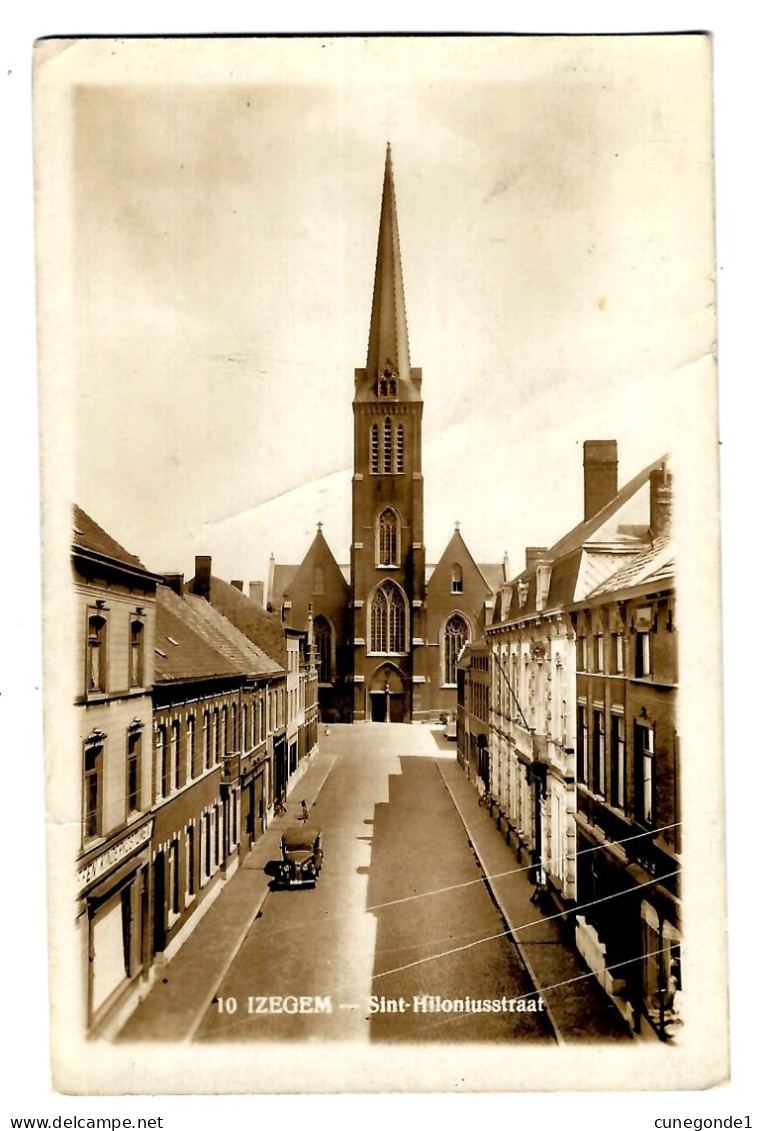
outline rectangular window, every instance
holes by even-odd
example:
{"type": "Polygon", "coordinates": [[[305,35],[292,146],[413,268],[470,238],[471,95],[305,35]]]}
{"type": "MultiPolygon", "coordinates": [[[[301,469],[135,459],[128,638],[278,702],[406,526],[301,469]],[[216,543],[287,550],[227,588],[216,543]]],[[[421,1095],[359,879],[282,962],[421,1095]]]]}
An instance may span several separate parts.
{"type": "Polygon", "coordinates": [[[193,780],[200,774],[200,768],[198,764],[198,756],[196,744],[196,720],[194,715],[189,715],[187,721],[186,744],[186,754],[187,780],[193,780]]]}
{"type": "Polygon", "coordinates": [[[212,837],[211,814],[207,811],[203,817],[203,859],[204,876],[207,880],[212,874],[212,837]]]}
{"type": "Polygon", "coordinates": [[[99,745],[86,748],[84,759],[84,781],[83,814],[84,834],[85,838],[91,838],[99,836],[101,831],[100,827],[101,821],[100,817],[103,768],[103,747],[99,745]]]}
{"type": "Polygon", "coordinates": [[[582,704],[578,704],[577,733],[577,773],[578,781],[582,784],[587,784],[588,780],[588,732],[586,712],[586,706],[582,704]]]}
{"type": "Polygon", "coordinates": [[[186,833],[186,892],[187,900],[190,900],[194,895],[196,890],[195,869],[195,830],[193,824],[188,826],[186,833]]]}
{"type": "Polygon", "coordinates": [[[603,723],[603,712],[599,710],[593,710],[593,761],[592,788],[594,793],[602,795],[604,791],[605,757],[605,739],[603,723]]]}
{"type": "Polygon", "coordinates": [[[179,864],[179,845],[177,839],[170,844],[168,863],[169,874],[168,878],[169,882],[169,910],[171,914],[177,916],[180,912],[180,887],[179,864]]]}
{"type": "Polygon", "coordinates": [[[181,768],[180,763],[179,740],[180,726],[179,721],[173,720],[171,727],[171,772],[172,788],[176,790],[180,789],[181,779],[181,768]]]}
{"type": "Polygon", "coordinates": [[[127,759],[127,781],[126,785],[127,801],[127,813],[129,814],[140,810],[141,801],[140,794],[141,764],[141,751],[142,737],[139,731],[128,734],[127,759]]]}
{"type": "Polygon", "coordinates": [[[576,654],[577,670],[583,672],[587,670],[587,638],[584,636],[577,636],[576,641],[576,654]]]}
{"type": "Polygon", "coordinates": [[[130,687],[143,687],[143,650],[144,630],[142,622],[137,619],[133,619],[130,624],[130,654],[129,659],[130,687]]]}
{"type": "Polygon", "coordinates": [[[649,631],[639,631],[636,635],[636,654],[635,671],[636,677],[644,677],[651,674],[651,635],[649,631]]]}
{"type": "Polygon", "coordinates": [[[610,753],[610,803],[619,810],[624,811],[625,807],[625,743],[624,720],[622,716],[614,714],[611,716],[610,753]]]}
{"type": "Polygon", "coordinates": [[[634,755],[637,774],[637,816],[644,824],[654,824],[654,792],[655,788],[654,769],[654,732],[652,728],[636,723],[634,739],[634,755]]]}
{"type": "Polygon", "coordinates": [[[168,796],[170,791],[170,763],[167,730],[166,726],[162,725],[158,728],[157,737],[157,757],[158,797],[163,798],[168,796]]]}
{"type": "Polygon", "coordinates": [[[624,645],[623,636],[620,632],[611,635],[611,669],[612,673],[620,674],[624,672],[624,645]]]}
{"type": "Polygon", "coordinates": [[[107,689],[107,622],[101,612],[92,612],[88,619],[87,654],[86,693],[105,693],[107,689]]]}

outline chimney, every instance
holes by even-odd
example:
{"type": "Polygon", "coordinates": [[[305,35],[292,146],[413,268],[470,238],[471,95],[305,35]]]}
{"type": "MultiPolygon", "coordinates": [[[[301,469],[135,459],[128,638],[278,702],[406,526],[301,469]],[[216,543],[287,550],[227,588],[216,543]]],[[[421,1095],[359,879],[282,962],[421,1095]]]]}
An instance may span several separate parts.
{"type": "Polygon", "coordinates": [[[548,547],[526,547],[526,569],[529,570],[535,569],[539,561],[544,559],[548,552],[548,547]]]}
{"type": "Polygon", "coordinates": [[[243,580],[237,580],[239,579],[230,581],[231,586],[238,590],[239,592],[243,593],[243,580]]]}
{"type": "Polygon", "coordinates": [[[588,520],[596,514],[614,498],[618,490],[617,480],[618,474],[617,441],[588,440],[584,442],[584,519],[588,520]]]}
{"type": "Polygon", "coordinates": [[[672,476],[668,471],[664,462],[659,469],[653,470],[650,474],[650,537],[654,539],[669,531],[672,511],[672,476]]]}
{"type": "Polygon", "coordinates": [[[184,574],[180,573],[166,573],[163,575],[164,585],[179,597],[183,597],[184,574]]]}
{"type": "Polygon", "coordinates": [[[199,556],[197,555],[195,559],[195,575],[192,584],[193,593],[207,601],[210,601],[211,575],[212,560],[211,556],[199,556]]]}
{"type": "Polygon", "coordinates": [[[264,607],[264,581],[249,581],[249,599],[260,607],[264,607]]]}

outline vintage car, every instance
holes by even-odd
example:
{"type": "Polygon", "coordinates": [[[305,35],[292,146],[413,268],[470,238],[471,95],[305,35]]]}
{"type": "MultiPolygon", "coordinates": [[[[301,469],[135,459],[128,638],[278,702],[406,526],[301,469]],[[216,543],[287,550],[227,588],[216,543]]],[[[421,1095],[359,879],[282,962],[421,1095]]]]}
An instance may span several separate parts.
{"type": "Polygon", "coordinates": [[[315,886],[323,864],[322,834],[320,829],[313,827],[308,828],[306,821],[302,826],[289,828],[283,834],[281,840],[281,857],[278,874],[280,882],[286,886],[295,886],[310,885],[315,886]]]}
{"type": "Polygon", "coordinates": [[[445,722],[444,736],[446,739],[454,741],[457,739],[457,726],[455,718],[450,718],[445,722]]]}

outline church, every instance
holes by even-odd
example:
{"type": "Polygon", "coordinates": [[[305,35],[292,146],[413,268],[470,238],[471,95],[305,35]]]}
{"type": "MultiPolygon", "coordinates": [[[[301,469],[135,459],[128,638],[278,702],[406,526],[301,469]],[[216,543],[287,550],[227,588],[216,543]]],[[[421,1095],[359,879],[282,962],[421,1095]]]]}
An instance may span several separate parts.
{"type": "Polygon", "coordinates": [[[456,661],[465,644],[480,637],[492,612],[493,596],[507,576],[507,564],[476,564],[457,526],[438,563],[431,565],[426,562],[424,528],[424,484],[422,470],[422,369],[411,366],[404,296],[402,266],[390,144],[387,145],[366,367],[355,369],[352,499],[352,538],[349,564],[339,565],[320,528],[300,565],[280,564],[271,556],[266,599],[269,610],[280,612],[286,625],[312,630],[318,671],[320,711],[323,721],[425,722],[456,711],[456,661]]]}

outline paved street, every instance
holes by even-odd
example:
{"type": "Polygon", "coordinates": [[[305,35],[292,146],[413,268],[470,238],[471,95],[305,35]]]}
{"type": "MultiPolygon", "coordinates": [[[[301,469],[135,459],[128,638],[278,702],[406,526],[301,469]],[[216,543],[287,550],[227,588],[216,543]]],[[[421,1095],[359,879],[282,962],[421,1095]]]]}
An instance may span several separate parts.
{"type": "MultiPolygon", "coordinates": [[[[326,1039],[457,1041],[552,1040],[543,1015],[527,1012],[414,1012],[414,997],[425,995],[442,999],[522,999],[533,988],[482,879],[482,873],[435,759],[454,757],[454,746],[429,728],[405,725],[336,727],[321,739],[321,760],[329,754],[333,764],[311,810],[310,826],[323,828],[326,858],[317,888],[270,892],[227,970],[213,1002],[201,1017],[193,1035],[199,1041],[326,1039]],[[332,1013],[263,1013],[261,1000],[287,996],[332,998],[332,1013]],[[392,1012],[371,1013],[371,995],[384,999],[392,1012]]],[[[289,819],[299,811],[296,796],[291,803],[289,819]]]]}

